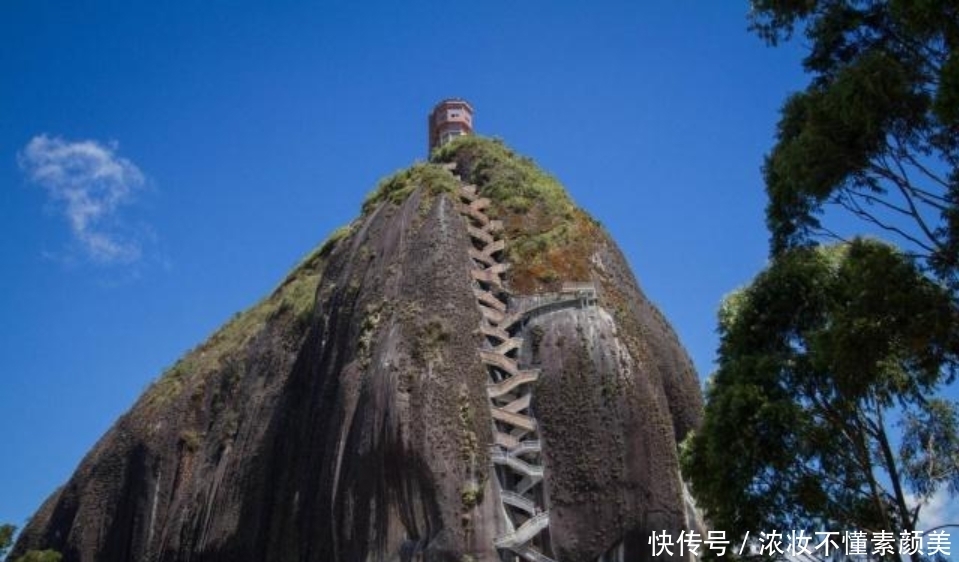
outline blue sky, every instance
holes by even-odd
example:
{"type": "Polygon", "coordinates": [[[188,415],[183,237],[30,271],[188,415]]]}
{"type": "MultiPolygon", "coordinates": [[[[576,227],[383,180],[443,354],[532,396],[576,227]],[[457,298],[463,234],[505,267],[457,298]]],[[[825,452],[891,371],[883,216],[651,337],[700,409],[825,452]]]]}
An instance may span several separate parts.
{"type": "Polygon", "coordinates": [[[0,470],[0,520],[21,524],[54,488],[65,481],[86,451],[157,375],[231,316],[264,296],[296,262],[331,231],[355,217],[362,199],[380,178],[425,157],[426,115],[438,99],[459,95],[474,103],[478,132],[503,139],[559,178],[577,201],[606,226],[626,253],[644,290],[667,313],[704,377],[711,371],[716,343],[715,310],[723,295],[746,282],[765,264],[766,246],[760,166],[771,142],[782,98],[804,85],[797,47],[771,49],[746,31],[747,2],[609,1],[600,5],[576,1],[392,2],[142,2],[7,0],[0,4],[0,123],[0,253],[0,425],[3,437],[0,470]]]}

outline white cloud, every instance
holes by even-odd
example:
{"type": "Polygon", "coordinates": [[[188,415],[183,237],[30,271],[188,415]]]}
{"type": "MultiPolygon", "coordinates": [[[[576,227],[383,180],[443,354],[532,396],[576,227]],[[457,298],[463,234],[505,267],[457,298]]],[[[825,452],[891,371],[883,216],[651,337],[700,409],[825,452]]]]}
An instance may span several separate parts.
{"type": "Polygon", "coordinates": [[[134,163],[117,155],[117,143],[106,145],[93,140],[71,142],[58,137],[44,135],[35,136],[18,155],[18,161],[27,178],[46,192],[49,201],[66,219],[73,235],[85,255],[94,262],[105,264],[136,262],[142,255],[141,241],[126,229],[121,219],[120,209],[134,200],[135,194],[146,186],[144,175],[134,163]]]}
{"type": "MultiPolygon", "coordinates": [[[[926,530],[949,524],[959,524],[959,502],[950,496],[946,486],[942,486],[930,497],[925,500],[921,509],[917,528],[921,530],[926,530]]],[[[914,497],[910,496],[907,500],[915,501],[914,497]]]]}

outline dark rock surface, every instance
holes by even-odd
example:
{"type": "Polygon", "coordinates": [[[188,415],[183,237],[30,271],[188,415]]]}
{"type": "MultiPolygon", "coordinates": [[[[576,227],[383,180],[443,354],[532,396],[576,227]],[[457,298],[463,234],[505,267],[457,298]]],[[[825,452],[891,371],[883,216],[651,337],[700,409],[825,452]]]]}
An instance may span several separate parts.
{"type": "MultiPolygon", "coordinates": [[[[178,562],[246,561],[499,560],[491,542],[502,529],[488,459],[492,425],[485,390],[487,372],[478,357],[480,315],[470,285],[467,229],[446,189],[443,169],[428,164],[428,174],[409,177],[413,190],[366,204],[364,215],[313,253],[266,300],[230,322],[161,377],[90,451],[68,482],[44,503],[22,534],[13,554],[33,547],[61,550],[65,562],[161,561],[178,562]]],[[[591,561],[618,542],[625,542],[626,560],[648,559],[650,529],[678,531],[684,524],[676,441],[699,422],[701,399],[697,378],[673,331],[639,289],[622,255],[602,229],[590,227],[591,236],[556,241],[580,281],[594,281],[600,289],[600,307],[553,312],[531,320],[524,330],[523,361],[543,371],[534,394],[534,410],[542,429],[552,542],[559,561],[591,561]]],[[[473,145],[465,145],[456,157],[463,175],[484,187],[473,145]]],[[[527,231],[508,204],[498,209],[507,223],[507,244],[523,245],[527,231]]],[[[521,262],[509,285],[527,289],[556,277],[528,278],[521,262]]]]}

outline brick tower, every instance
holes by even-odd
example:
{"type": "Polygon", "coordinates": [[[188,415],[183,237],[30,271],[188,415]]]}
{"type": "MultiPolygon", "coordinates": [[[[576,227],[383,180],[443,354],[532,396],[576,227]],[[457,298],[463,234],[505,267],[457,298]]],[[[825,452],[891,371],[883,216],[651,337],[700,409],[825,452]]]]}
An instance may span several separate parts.
{"type": "Polygon", "coordinates": [[[454,138],[459,136],[472,134],[473,108],[465,99],[451,98],[439,102],[433,109],[428,119],[429,131],[429,151],[445,144],[454,138]]]}

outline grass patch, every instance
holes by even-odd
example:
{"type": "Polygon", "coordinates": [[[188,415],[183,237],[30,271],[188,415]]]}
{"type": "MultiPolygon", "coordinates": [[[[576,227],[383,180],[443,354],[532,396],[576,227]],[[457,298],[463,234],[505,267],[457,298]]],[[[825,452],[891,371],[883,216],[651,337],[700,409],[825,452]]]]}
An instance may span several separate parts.
{"type": "Polygon", "coordinates": [[[512,151],[502,141],[475,136],[457,138],[434,151],[431,159],[438,163],[457,162],[457,171],[466,181],[477,185],[480,194],[491,199],[493,207],[490,214],[504,221],[508,260],[513,265],[507,276],[511,287],[518,292],[529,293],[557,290],[563,281],[589,281],[591,268],[590,259],[597,242],[604,236],[600,224],[575,206],[565,190],[557,180],[537,167],[533,161],[512,151]]]}
{"type": "Polygon", "coordinates": [[[461,457],[466,463],[468,467],[474,466],[478,455],[478,437],[473,429],[475,425],[474,413],[470,401],[470,396],[466,388],[464,387],[460,389],[458,400],[458,409],[461,434],[460,451],[461,457]]]}
{"type": "Polygon", "coordinates": [[[363,204],[362,211],[364,215],[372,211],[375,207],[384,202],[400,204],[416,189],[422,187],[428,195],[433,196],[445,192],[454,192],[458,187],[458,183],[452,175],[440,166],[429,163],[417,163],[411,167],[400,171],[380,181],[376,188],[367,196],[363,204]]]}
{"type": "Polygon", "coordinates": [[[372,356],[372,349],[374,342],[374,337],[386,313],[384,300],[367,305],[357,341],[357,357],[363,370],[369,366],[372,356]]]}
{"type": "Polygon", "coordinates": [[[461,500],[464,510],[469,511],[479,504],[482,498],[482,491],[477,483],[473,482],[466,483],[461,491],[461,500]]]}
{"type": "Polygon", "coordinates": [[[294,269],[294,273],[301,267],[318,258],[319,257],[327,257],[339,241],[351,234],[353,229],[353,224],[348,224],[340,227],[333,231],[317,250],[308,255],[301,264],[294,269]]]}
{"type": "Polygon", "coordinates": [[[530,158],[516,154],[501,141],[477,136],[466,136],[458,138],[434,151],[430,160],[440,163],[458,162],[457,170],[467,181],[480,187],[483,195],[488,197],[505,210],[517,213],[525,213],[538,205],[543,205],[551,215],[568,218],[574,209],[574,205],[562,185],[554,178],[540,169],[530,158]]]}
{"type": "Polygon", "coordinates": [[[185,450],[192,453],[197,451],[201,444],[202,435],[194,429],[180,431],[179,440],[185,450]]]}
{"type": "Polygon", "coordinates": [[[443,350],[447,345],[451,336],[450,331],[442,319],[434,317],[427,322],[418,325],[415,332],[411,355],[414,360],[423,363],[442,363],[443,350]]]}

